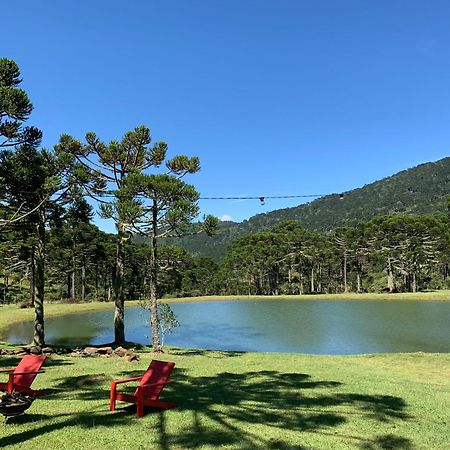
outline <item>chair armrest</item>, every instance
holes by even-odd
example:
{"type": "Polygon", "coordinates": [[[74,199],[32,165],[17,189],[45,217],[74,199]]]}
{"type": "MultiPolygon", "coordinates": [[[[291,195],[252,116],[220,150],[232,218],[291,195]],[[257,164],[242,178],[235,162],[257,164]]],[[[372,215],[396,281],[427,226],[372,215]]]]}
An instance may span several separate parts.
{"type": "Polygon", "coordinates": [[[171,383],[171,381],[165,381],[167,382],[154,383],[150,383],[143,385],[139,386],[141,387],[156,386],[165,385],[171,383]]]}
{"type": "Polygon", "coordinates": [[[1,368],[0,373],[13,372],[14,370],[14,368],[9,368],[11,369],[2,369],[1,368]]]}
{"type": "Polygon", "coordinates": [[[128,382],[137,381],[142,379],[144,377],[142,376],[138,377],[136,377],[125,379],[111,381],[111,385],[115,385],[128,382]]]}
{"type": "Polygon", "coordinates": [[[44,370],[40,370],[38,371],[22,372],[16,372],[10,373],[10,376],[23,375],[33,374],[44,373],[44,370]]]}

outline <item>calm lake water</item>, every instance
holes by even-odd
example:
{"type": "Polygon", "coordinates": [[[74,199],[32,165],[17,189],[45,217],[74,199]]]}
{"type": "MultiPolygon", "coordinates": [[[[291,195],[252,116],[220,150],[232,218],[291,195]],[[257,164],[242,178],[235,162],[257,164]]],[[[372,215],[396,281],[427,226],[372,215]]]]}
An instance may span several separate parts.
{"type": "MultiPolygon", "coordinates": [[[[199,349],[321,354],[350,354],[404,352],[450,352],[450,302],[412,301],[343,301],[311,300],[287,301],[224,301],[175,304],[171,305],[180,323],[180,327],[166,335],[165,344],[170,346],[199,349]]],[[[46,319],[46,342],[53,344],[68,344],[75,345],[98,344],[113,341],[113,311],[100,312],[46,319]]],[[[150,329],[148,325],[149,312],[138,307],[126,308],[126,338],[130,341],[149,343],[150,329]]],[[[33,324],[28,322],[10,327],[1,339],[13,343],[31,343],[33,324]]]]}

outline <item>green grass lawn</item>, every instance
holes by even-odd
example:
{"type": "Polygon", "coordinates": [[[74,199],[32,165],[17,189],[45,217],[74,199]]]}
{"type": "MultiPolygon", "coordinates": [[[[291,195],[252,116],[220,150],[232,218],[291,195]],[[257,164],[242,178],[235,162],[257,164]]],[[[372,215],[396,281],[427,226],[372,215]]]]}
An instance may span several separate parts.
{"type": "MultiPolygon", "coordinates": [[[[320,356],[168,349],[164,355],[154,355],[144,348],[137,363],[127,363],[123,358],[50,356],[45,365],[46,372],[38,376],[33,387],[48,389],[48,395],[37,399],[26,413],[0,425],[0,447],[31,449],[207,449],[211,448],[246,449],[450,449],[450,354],[423,354],[425,353],[352,356],[320,356]],[[164,412],[150,411],[141,419],[136,418],[135,407],[118,402],[118,411],[112,413],[108,411],[109,385],[111,380],[142,374],[152,358],[170,360],[176,363],[171,382],[161,398],[178,403],[178,408],[164,412]]],[[[93,308],[112,307],[108,304],[62,305],[46,306],[48,315],[53,315],[93,308]]],[[[29,315],[33,312],[8,306],[0,308],[0,328],[6,326],[9,317],[29,315]]],[[[20,356],[0,356],[0,368],[15,366],[20,356]]]]}
{"type": "MultiPolygon", "coordinates": [[[[450,359],[448,354],[409,354],[362,356],[320,356],[170,350],[161,359],[176,361],[172,384],[163,392],[163,397],[178,404],[178,408],[164,412],[150,411],[141,419],[135,417],[135,407],[118,402],[119,408],[114,414],[108,411],[109,384],[112,379],[140,375],[154,355],[143,352],[138,363],[126,363],[122,358],[76,358],[53,356],[45,363],[46,372],[36,379],[34,387],[48,389],[48,395],[37,399],[24,415],[9,419],[0,428],[0,446],[4,448],[45,449],[174,449],[200,448],[261,449],[382,449],[450,449],[450,359]]],[[[19,357],[1,357],[1,367],[14,365],[19,357]]]]}

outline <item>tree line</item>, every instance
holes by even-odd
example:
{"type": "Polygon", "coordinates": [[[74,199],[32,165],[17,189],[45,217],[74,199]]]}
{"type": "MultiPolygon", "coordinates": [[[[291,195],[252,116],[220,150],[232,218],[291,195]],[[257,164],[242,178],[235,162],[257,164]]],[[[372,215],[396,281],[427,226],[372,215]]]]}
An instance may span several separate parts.
{"type": "Polygon", "coordinates": [[[367,292],[416,292],[420,290],[449,288],[450,232],[449,215],[445,214],[429,215],[399,215],[379,217],[352,227],[338,228],[328,235],[306,230],[297,222],[287,221],[277,225],[271,231],[253,234],[233,242],[216,276],[221,282],[216,283],[222,293],[241,295],[315,294],[328,293],[367,292]]]}

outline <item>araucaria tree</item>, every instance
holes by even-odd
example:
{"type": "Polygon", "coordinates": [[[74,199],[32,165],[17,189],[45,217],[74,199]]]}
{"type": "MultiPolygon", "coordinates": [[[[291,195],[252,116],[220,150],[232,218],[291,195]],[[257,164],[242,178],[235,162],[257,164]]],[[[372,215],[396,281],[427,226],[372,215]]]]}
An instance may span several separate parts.
{"type": "MultiPolygon", "coordinates": [[[[4,58],[0,58],[0,151],[2,155],[7,148],[17,148],[21,146],[26,146],[31,148],[35,148],[40,144],[42,137],[42,132],[34,126],[24,126],[23,123],[27,120],[33,109],[33,105],[29,99],[27,93],[17,86],[23,81],[20,77],[20,71],[17,65],[14,61],[4,58]]],[[[4,180],[0,179],[0,204],[2,211],[0,219],[0,226],[9,224],[13,221],[20,221],[27,213],[22,210],[24,205],[20,204],[15,210],[8,204],[4,200],[4,180]]]]}
{"type": "Polygon", "coordinates": [[[25,91],[17,87],[21,83],[20,72],[16,62],[3,58],[0,61],[0,198],[1,212],[0,225],[8,225],[26,219],[32,223],[34,241],[33,246],[33,285],[36,289],[34,343],[39,346],[44,345],[44,268],[45,204],[51,194],[53,182],[47,176],[48,162],[45,154],[36,150],[41,141],[42,133],[38,128],[22,125],[34,108],[25,91]]]}
{"type": "Polygon", "coordinates": [[[201,168],[197,157],[177,156],[165,163],[169,173],[155,175],[133,174],[126,181],[126,197],[130,223],[134,231],[146,236],[150,239],[150,253],[149,288],[153,352],[158,352],[162,351],[159,333],[160,329],[157,299],[158,285],[158,240],[164,237],[177,236],[189,233],[205,232],[210,235],[215,232],[219,221],[211,216],[205,217],[203,222],[192,226],[192,222],[198,214],[199,210],[197,203],[199,195],[193,186],[185,183],[181,178],[187,174],[193,174],[201,168]]]}
{"type": "Polygon", "coordinates": [[[115,303],[114,328],[116,343],[123,343],[125,339],[124,312],[124,282],[125,253],[124,248],[130,226],[130,217],[134,217],[134,206],[132,200],[124,189],[125,181],[131,174],[137,175],[151,168],[160,166],[165,159],[167,145],[163,142],[158,142],[150,146],[151,138],[149,129],[143,125],[126,133],[121,141],[112,141],[107,144],[103,142],[92,132],[87,133],[85,143],[80,142],[68,135],[62,135],[56,149],[57,153],[67,153],[73,155],[85,170],[92,176],[96,177],[98,183],[95,189],[86,187],[85,192],[101,203],[101,212],[104,218],[113,218],[116,224],[117,232],[115,267],[113,278],[113,287],[115,303]]]}

